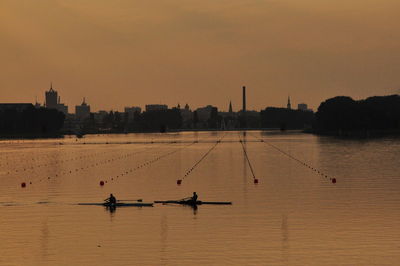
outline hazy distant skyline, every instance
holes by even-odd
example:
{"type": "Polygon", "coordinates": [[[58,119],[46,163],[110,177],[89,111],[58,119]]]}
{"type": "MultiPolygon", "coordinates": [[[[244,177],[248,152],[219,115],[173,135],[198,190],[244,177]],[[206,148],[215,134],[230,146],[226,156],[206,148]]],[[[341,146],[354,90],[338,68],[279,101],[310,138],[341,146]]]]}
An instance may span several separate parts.
{"type": "Polygon", "coordinates": [[[374,95],[383,95],[399,93],[400,85],[400,25],[397,14],[400,9],[400,2],[396,0],[356,0],[344,1],[298,0],[219,0],[193,0],[147,1],[125,0],[108,1],[104,0],[1,0],[0,8],[0,102],[35,102],[35,95],[43,103],[45,90],[49,88],[51,81],[71,113],[85,96],[93,110],[122,110],[126,106],[162,103],[172,106],[189,104],[193,108],[210,104],[218,106],[220,110],[227,110],[231,99],[235,111],[241,109],[241,86],[247,86],[247,109],[261,110],[267,106],[285,106],[289,94],[294,108],[303,101],[315,110],[321,101],[337,95],[346,95],[358,99],[374,95]]]}

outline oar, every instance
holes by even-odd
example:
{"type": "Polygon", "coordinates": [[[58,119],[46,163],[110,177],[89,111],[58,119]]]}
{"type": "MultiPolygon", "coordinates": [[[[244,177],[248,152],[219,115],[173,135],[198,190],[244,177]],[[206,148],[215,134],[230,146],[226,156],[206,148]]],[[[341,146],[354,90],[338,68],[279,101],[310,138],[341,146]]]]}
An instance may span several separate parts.
{"type": "Polygon", "coordinates": [[[184,201],[192,199],[192,197],[188,197],[184,198],[176,201],[184,201]]]}
{"type": "Polygon", "coordinates": [[[129,200],[123,199],[125,200],[117,200],[118,202],[125,201],[136,201],[141,202],[144,200],[142,199],[137,199],[131,200],[127,199],[129,200]]]}

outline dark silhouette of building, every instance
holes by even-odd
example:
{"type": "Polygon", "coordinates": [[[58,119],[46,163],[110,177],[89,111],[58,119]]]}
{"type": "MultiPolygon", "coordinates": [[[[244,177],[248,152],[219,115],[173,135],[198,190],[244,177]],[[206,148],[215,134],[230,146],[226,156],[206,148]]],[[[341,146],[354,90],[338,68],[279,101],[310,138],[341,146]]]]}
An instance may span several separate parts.
{"type": "Polygon", "coordinates": [[[61,104],[61,99],[56,90],[54,90],[51,82],[51,86],[49,90],[50,91],[45,91],[45,107],[49,109],[55,109],[59,111],[64,113],[66,116],[68,113],[68,106],[62,103],[61,104]]]}
{"type": "Polygon", "coordinates": [[[300,103],[299,105],[298,103],[298,110],[307,111],[308,109],[308,105],[304,103],[300,103]]]}
{"type": "Polygon", "coordinates": [[[291,110],[291,105],[290,96],[288,96],[287,109],[290,110],[291,110]]]}
{"type": "Polygon", "coordinates": [[[82,120],[88,118],[90,115],[90,105],[87,104],[84,96],[82,104],[75,107],[75,111],[76,117],[78,120],[82,120]]]}
{"type": "Polygon", "coordinates": [[[55,109],[57,108],[58,98],[58,93],[53,88],[51,83],[51,86],[49,90],[45,92],[45,107],[47,108],[51,108],[55,109]]]}
{"type": "Polygon", "coordinates": [[[145,106],[145,108],[146,112],[151,111],[156,111],[167,110],[168,108],[168,106],[163,104],[149,104],[145,106]]]}

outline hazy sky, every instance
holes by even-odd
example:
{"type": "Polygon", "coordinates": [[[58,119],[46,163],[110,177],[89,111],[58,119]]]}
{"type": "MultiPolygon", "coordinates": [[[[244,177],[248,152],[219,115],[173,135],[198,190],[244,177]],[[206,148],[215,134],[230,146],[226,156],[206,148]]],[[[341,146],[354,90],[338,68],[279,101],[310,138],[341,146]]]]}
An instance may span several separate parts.
{"type": "Polygon", "coordinates": [[[188,103],[192,108],[212,104],[226,111],[231,99],[235,111],[241,108],[241,85],[248,86],[248,109],[260,109],[269,106],[284,106],[289,93],[293,103],[305,102],[315,109],[323,99],[338,95],[348,95],[357,99],[373,95],[382,95],[400,92],[400,0],[191,0],[0,0],[0,102],[33,102],[36,95],[42,103],[44,91],[52,81],[71,113],[84,96],[93,109],[122,110],[124,106],[138,105],[143,106],[147,103],[165,103],[169,106],[188,103]]]}

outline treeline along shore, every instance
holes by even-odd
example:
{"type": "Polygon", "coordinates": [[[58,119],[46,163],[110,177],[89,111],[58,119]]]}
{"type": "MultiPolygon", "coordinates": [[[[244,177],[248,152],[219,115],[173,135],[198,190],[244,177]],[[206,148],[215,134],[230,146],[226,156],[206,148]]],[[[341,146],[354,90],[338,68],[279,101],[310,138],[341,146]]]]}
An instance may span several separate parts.
{"type": "Polygon", "coordinates": [[[81,135],[88,134],[111,133],[150,132],[185,131],[196,130],[224,130],[257,129],[299,130],[320,135],[328,135],[346,137],[370,137],[384,135],[400,135],[400,95],[391,95],[389,96],[376,96],[361,100],[354,100],[350,97],[340,96],[328,99],[321,103],[316,113],[308,110],[295,110],[288,108],[267,107],[259,112],[253,111],[241,112],[218,112],[217,108],[213,108],[205,119],[200,119],[196,111],[185,117],[181,109],[175,107],[171,109],[140,112],[135,113],[133,117],[127,113],[111,112],[105,114],[101,120],[95,118],[94,114],[83,120],[72,123],[63,113],[53,109],[37,108],[30,104],[0,104],[0,138],[56,137],[66,134],[76,134],[81,135]]]}
{"type": "Polygon", "coordinates": [[[386,135],[400,135],[400,95],[391,95],[389,96],[378,96],[370,97],[364,100],[360,100],[356,101],[349,97],[341,96],[329,99],[321,103],[315,115],[315,122],[313,128],[313,132],[317,134],[356,137],[364,137],[386,135]]]}

